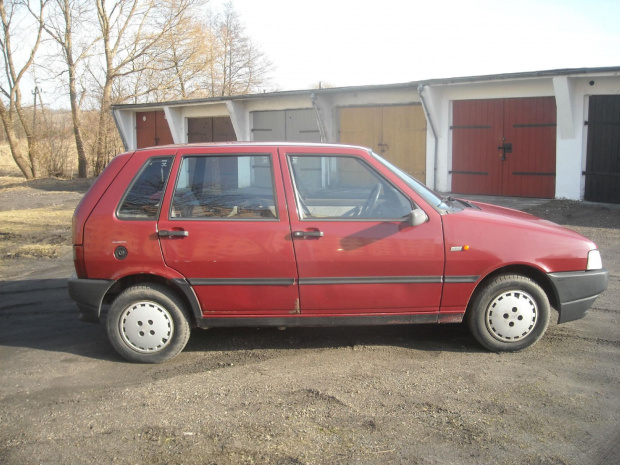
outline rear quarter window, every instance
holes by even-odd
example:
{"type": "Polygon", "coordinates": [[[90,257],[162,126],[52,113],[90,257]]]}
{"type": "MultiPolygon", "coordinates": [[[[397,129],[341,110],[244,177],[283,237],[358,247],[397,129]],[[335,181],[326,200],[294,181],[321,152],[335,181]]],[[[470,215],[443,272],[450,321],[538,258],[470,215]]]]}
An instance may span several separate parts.
{"type": "Polygon", "coordinates": [[[132,182],[123,197],[117,210],[117,215],[120,219],[133,220],[155,220],[158,216],[169,175],[172,164],[173,157],[153,157],[147,161],[132,182]]]}

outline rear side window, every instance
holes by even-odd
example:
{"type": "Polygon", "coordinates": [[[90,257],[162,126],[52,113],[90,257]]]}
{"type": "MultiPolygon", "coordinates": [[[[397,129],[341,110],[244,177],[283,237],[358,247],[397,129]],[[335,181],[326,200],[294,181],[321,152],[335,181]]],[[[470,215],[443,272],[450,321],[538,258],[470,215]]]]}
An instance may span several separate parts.
{"type": "Polygon", "coordinates": [[[130,186],[119,206],[117,216],[122,219],[156,219],[161,205],[161,202],[172,164],[172,157],[156,157],[148,160],[138,174],[130,186]]]}
{"type": "Polygon", "coordinates": [[[170,218],[195,219],[239,220],[277,219],[275,196],[273,189],[271,156],[265,155],[217,155],[215,156],[188,156],[183,158],[172,202],[170,218]]]}

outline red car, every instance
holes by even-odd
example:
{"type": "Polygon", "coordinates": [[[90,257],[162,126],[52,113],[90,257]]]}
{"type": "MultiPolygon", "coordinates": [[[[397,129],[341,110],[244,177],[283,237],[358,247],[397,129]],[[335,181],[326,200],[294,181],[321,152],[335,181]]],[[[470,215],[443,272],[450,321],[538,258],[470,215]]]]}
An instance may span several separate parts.
{"type": "Polygon", "coordinates": [[[418,181],[365,148],[334,145],[238,143],[157,147],[121,154],[110,163],[76,209],[72,226],[76,275],[69,280],[69,293],[77,303],[83,321],[99,322],[103,306],[109,305],[106,322],[110,342],[122,356],[132,361],[158,363],[176,356],[185,347],[192,327],[378,325],[404,323],[457,323],[466,320],[476,340],[491,351],[516,351],[534,344],[547,329],[551,305],[559,312],[559,324],[583,317],[598,295],[606,289],[608,277],[595,244],[575,232],[524,213],[486,204],[438,196],[418,181]]]}

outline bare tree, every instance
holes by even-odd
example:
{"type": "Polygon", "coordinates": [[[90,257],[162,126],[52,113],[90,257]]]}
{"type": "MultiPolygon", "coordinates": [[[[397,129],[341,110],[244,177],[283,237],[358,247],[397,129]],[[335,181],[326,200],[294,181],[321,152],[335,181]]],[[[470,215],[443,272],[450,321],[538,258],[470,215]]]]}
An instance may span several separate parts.
{"type": "Polygon", "coordinates": [[[72,177],[75,167],[75,141],[73,135],[74,127],[71,112],[67,110],[54,110],[48,111],[42,104],[42,118],[44,123],[39,133],[41,152],[41,167],[46,175],[58,177],[72,177]]]}
{"type": "MultiPolygon", "coordinates": [[[[112,103],[157,101],[243,94],[261,90],[267,83],[271,64],[245,33],[243,25],[229,2],[221,14],[211,16],[205,7],[207,0],[41,0],[0,0],[2,23],[0,46],[4,63],[4,76],[0,75],[0,115],[13,156],[25,177],[30,178],[43,174],[38,165],[37,135],[33,124],[37,114],[37,105],[23,107],[20,86],[33,68],[35,58],[44,30],[58,47],[53,55],[38,60],[37,68],[49,71],[50,83],[67,90],[71,111],[63,114],[62,124],[51,121],[61,113],[47,112],[46,131],[39,127],[38,135],[49,139],[41,142],[47,147],[62,147],[62,153],[77,155],[79,177],[86,177],[90,163],[95,175],[99,174],[111,158],[119,152],[121,145],[111,116],[110,107],[112,103]],[[71,146],[58,140],[66,132],[66,118],[70,113],[75,152],[66,148],[71,146]],[[38,33],[33,33],[33,23],[38,33]]],[[[52,172],[56,174],[73,165],[63,165],[54,158],[52,172]]]]}
{"type": "Polygon", "coordinates": [[[101,84],[100,115],[95,153],[95,172],[99,173],[111,158],[105,151],[105,140],[106,126],[109,122],[109,110],[113,97],[112,93],[116,79],[136,73],[151,66],[151,61],[145,59],[149,54],[166,35],[180,27],[186,13],[194,4],[196,0],[96,0],[97,17],[101,33],[104,61],[104,73],[101,84]]]}
{"type": "Polygon", "coordinates": [[[209,67],[213,58],[210,52],[212,43],[214,39],[212,30],[203,22],[192,20],[184,24],[183,31],[170,33],[163,44],[168,52],[164,55],[166,63],[163,68],[168,76],[171,84],[168,93],[180,99],[207,97],[209,91],[201,86],[201,77],[209,67]]]}
{"type": "Polygon", "coordinates": [[[78,177],[83,178],[87,177],[88,173],[87,159],[81,127],[79,98],[77,86],[78,78],[78,66],[88,56],[88,52],[94,44],[94,40],[87,41],[77,51],[74,46],[74,28],[80,24],[85,25],[88,21],[92,3],[86,0],[54,0],[55,14],[49,17],[45,27],[46,32],[50,35],[59,46],[66,69],[68,79],[69,97],[73,128],[73,136],[75,140],[78,162],[78,177]]]}
{"type": "Polygon", "coordinates": [[[22,104],[22,95],[20,87],[24,78],[33,65],[35,56],[41,42],[44,21],[43,14],[46,1],[41,0],[34,6],[27,0],[11,0],[7,2],[0,0],[0,14],[3,28],[0,32],[0,49],[2,53],[3,69],[2,81],[0,85],[0,117],[5,130],[13,158],[24,176],[29,179],[39,176],[38,157],[36,139],[32,119],[28,118],[22,104]],[[27,150],[25,155],[17,133],[18,124],[25,133],[27,140],[27,150]],[[32,31],[32,21],[37,29],[30,41],[26,36],[18,37],[19,32],[32,31]],[[19,44],[29,49],[25,51],[25,61],[18,65],[20,50],[19,44]],[[13,47],[13,39],[17,39],[18,47],[13,47]],[[24,29],[25,24],[29,25],[24,29]]]}
{"type": "Polygon", "coordinates": [[[204,19],[194,17],[185,19],[182,27],[168,32],[142,58],[146,63],[133,62],[136,68],[131,77],[127,76],[123,79],[127,87],[125,91],[133,103],[236,95],[260,91],[269,84],[269,73],[272,67],[268,60],[245,33],[243,24],[230,3],[225,5],[223,12],[204,19]]]}
{"type": "Polygon", "coordinates": [[[209,45],[212,35],[210,29],[194,17],[187,17],[183,22],[183,27],[172,30],[163,36],[156,46],[152,47],[142,59],[149,63],[134,63],[136,71],[129,79],[124,79],[128,87],[126,91],[133,103],[152,101],[161,101],[204,97],[208,95],[207,90],[201,87],[200,79],[210,60],[209,45]]]}
{"type": "Polygon", "coordinates": [[[238,14],[230,2],[225,5],[223,14],[215,16],[212,22],[211,27],[214,32],[215,39],[212,43],[212,65],[208,76],[212,96],[221,96],[245,94],[259,91],[265,87],[269,81],[268,76],[272,67],[271,63],[247,35],[238,14]]]}

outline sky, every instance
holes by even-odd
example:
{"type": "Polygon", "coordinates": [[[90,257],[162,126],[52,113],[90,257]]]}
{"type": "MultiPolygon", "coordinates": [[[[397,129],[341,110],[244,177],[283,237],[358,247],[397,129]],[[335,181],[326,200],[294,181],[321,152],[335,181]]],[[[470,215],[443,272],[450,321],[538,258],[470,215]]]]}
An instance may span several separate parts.
{"type": "MultiPolygon", "coordinates": [[[[277,90],[296,90],[314,87],[321,81],[335,87],[399,83],[428,79],[571,68],[620,66],[620,0],[429,0],[425,2],[414,0],[232,0],[233,4],[246,28],[246,33],[261,49],[274,65],[273,82],[277,90]]],[[[211,7],[216,11],[227,0],[210,0],[211,7]]]]}

